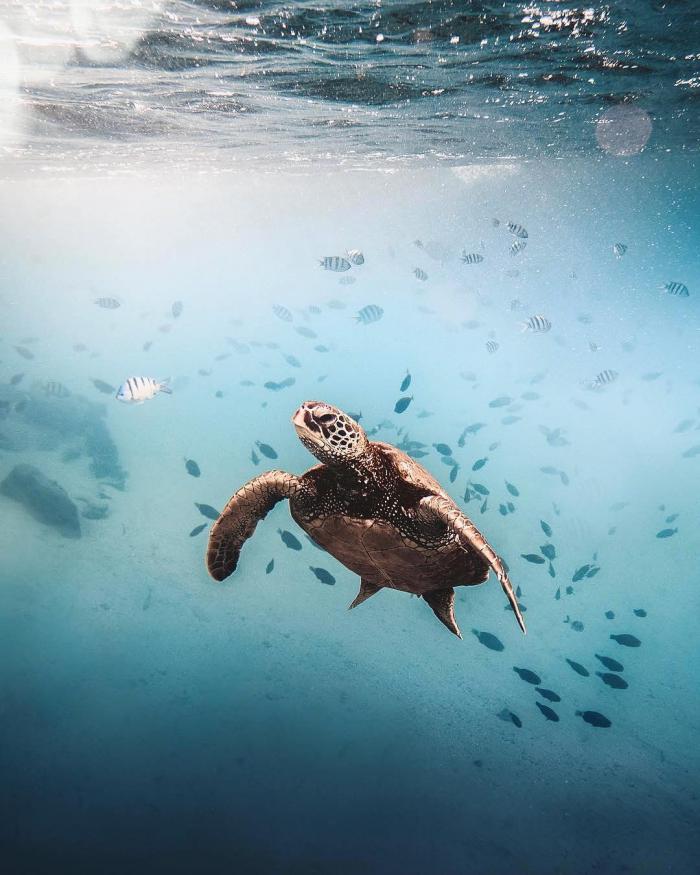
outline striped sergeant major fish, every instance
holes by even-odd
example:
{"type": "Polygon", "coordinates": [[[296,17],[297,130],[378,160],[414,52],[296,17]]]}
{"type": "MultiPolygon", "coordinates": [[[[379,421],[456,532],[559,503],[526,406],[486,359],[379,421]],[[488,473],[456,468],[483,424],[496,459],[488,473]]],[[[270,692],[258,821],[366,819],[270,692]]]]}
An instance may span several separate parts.
{"type": "Polygon", "coordinates": [[[627,244],[619,243],[615,243],[612,248],[614,256],[620,259],[625,254],[628,248],[627,244]]]}
{"type": "Polygon", "coordinates": [[[121,305],[119,300],[113,297],[100,297],[94,300],[94,304],[104,309],[118,309],[121,305]]]}
{"type": "Polygon", "coordinates": [[[160,392],[168,394],[172,394],[172,390],[169,385],[169,378],[159,381],[149,377],[129,377],[119,388],[116,395],[116,399],[123,402],[140,404],[147,400],[151,400],[160,392]]]}
{"type": "Polygon", "coordinates": [[[65,398],[69,397],[71,393],[62,383],[54,381],[45,381],[34,385],[43,393],[48,397],[65,398]]]}
{"type": "Polygon", "coordinates": [[[527,245],[527,241],[522,239],[518,239],[513,242],[510,248],[510,255],[517,255],[525,249],[527,245]]]}
{"type": "Polygon", "coordinates": [[[353,265],[358,266],[363,265],[365,261],[363,253],[358,249],[351,249],[346,252],[347,258],[353,265]]]}
{"type": "Polygon", "coordinates": [[[508,231],[515,236],[522,239],[527,239],[529,235],[526,229],[522,225],[508,221],[507,225],[508,231]]]}
{"type": "Polygon", "coordinates": [[[597,374],[593,381],[588,384],[588,388],[596,390],[615,382],[619,375],[616,371],[610,369],[606,369],[597,374]]]}
{"type": "Polygon", "coordinates": [[[428,275],[422,268],[416,267],[413,272],[416,278],[421,281],[427,281],[428,275]]]}
{"type": "Polygon", "coordinates": [[[685,284],[678,282],[670,282],[662,285],[662,290],[666,291],[668,294],[683,297],[689,297],[689,289],[685,284]]]}
{"type": "Polygon", "coordinates": [[[462,263],[467,264],[476,264],[480,263],[484,261],[484,257],[479,253],[468,253],[464,249],[461,258],[462,263]]]}
{"type": "Polygon", "coordinates": [[[489,354],[494,354],[499,348],[499,343],[493,340],[488,340],[486,343],[486,348],[489,354]]]}
{"type": "Polygon", "coordinates": [[[349,270],[351,267],[351,263],[345,258],[337,256],[327,256],[319,260],[319,265],[326,270],[337,272],[343,272],[349,270]]]}
{"type": "Polygon", "coordinates": [[[549,319],[542,315],[534,315],[525,322],[521,323],[521,332],[546,333],[551,329],[552,325],[549,319]]]}
{"type": "Polygon", "coordinates": [[[358,324],[370,324],[379,320],[382,318],[384,311],[379,305],[370,304],[362,308],[354,318],[358,324]]]}

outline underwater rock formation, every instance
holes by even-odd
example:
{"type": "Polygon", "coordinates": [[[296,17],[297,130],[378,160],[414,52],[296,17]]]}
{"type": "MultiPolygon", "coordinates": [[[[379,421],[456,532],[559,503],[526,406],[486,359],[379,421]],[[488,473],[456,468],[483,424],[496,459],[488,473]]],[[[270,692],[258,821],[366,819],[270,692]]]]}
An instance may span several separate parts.
{"type": "Polygon", "coordinates": [[[50,480],[34,466],[23,464],[14,467],[10,473],[0,485],[0,493],[23,504],[35,519],[57,529],[65,538],[81,538],[81,531],[77,508],[66,492],[57,482],[50,480]]]}

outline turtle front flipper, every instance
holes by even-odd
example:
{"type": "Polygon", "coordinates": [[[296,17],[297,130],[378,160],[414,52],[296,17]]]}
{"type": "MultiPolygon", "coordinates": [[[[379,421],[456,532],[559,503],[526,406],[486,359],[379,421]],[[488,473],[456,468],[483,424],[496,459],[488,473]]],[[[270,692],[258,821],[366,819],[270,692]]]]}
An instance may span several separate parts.
{"type": "Polygon", "coordinates": [[[283,471],[276,470],[268,472],[249,481],[234,494],[211,529],[207,548],[206,563],[210,575],[219,582],[235,571],[242,545],[253,533],[257,524],[280,500],[292,498],[302,488],[299,478],[283,471]]]}
{"type": "Polygon", "coordinates": [[[463,549],[476,551],[480,553],[496,574],[499,581],[509,601],[521,630],[526,633],[525,623],[511,583],[501,560],[472,522],[463,514],[451,500],[442,496],[432,495],[420,500],[420,510],[424,517],[439,519],[454,533],[463,549]]]}
{"type": "Polygon", "coordinates": [[[453,587],[431,591],[423,594],[423,598],[430,606],[439,620],[452,632],[461,639],[462,637],[460,630],[456,622],[454,611],[455,593],[453,587]]]}

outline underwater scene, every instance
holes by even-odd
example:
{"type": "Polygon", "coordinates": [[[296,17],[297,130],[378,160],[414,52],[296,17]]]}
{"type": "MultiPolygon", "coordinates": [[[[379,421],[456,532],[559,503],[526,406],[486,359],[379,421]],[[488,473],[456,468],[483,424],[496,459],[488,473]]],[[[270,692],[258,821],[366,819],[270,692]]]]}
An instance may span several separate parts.
{"type": "Polygon", "coordinates": [[[700,450],[700,5],[689,0],[628,2],[271,2],[267,0],[4,0],[0,12],[0,866],[6,873],[279,873],[283,875],[547,875],[697,873],[700,849],[699,530],[700,450]]]}

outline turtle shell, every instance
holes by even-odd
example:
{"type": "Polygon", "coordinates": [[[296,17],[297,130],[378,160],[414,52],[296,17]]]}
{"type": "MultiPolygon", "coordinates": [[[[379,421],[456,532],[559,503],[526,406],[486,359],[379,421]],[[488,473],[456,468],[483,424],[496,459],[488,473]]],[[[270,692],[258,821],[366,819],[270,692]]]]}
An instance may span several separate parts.
{"type": "Polygon", "coordinates": [[[384,484],[381,495],[364,505],[344,495],[334,472],[322,465],[316,466],[303,476],[312,478],[321,498],[311,514],[291,499],[290,508],[293,517],[312,539],[366,582],[419,595],[434,590],[454,586],[480,584],[488,577],[488,565],[478,553],[465,551],[447,530],[428,529],[415,513],[418,500],[427,495],[448,496],[436,480],[418,463],[399,450],[387,444],[376,442],[371,445],[387,464],[387,472],[394,482],[384,484]],[[388,494],[395,500],[384,502],[378,499],[388,494]]]}

